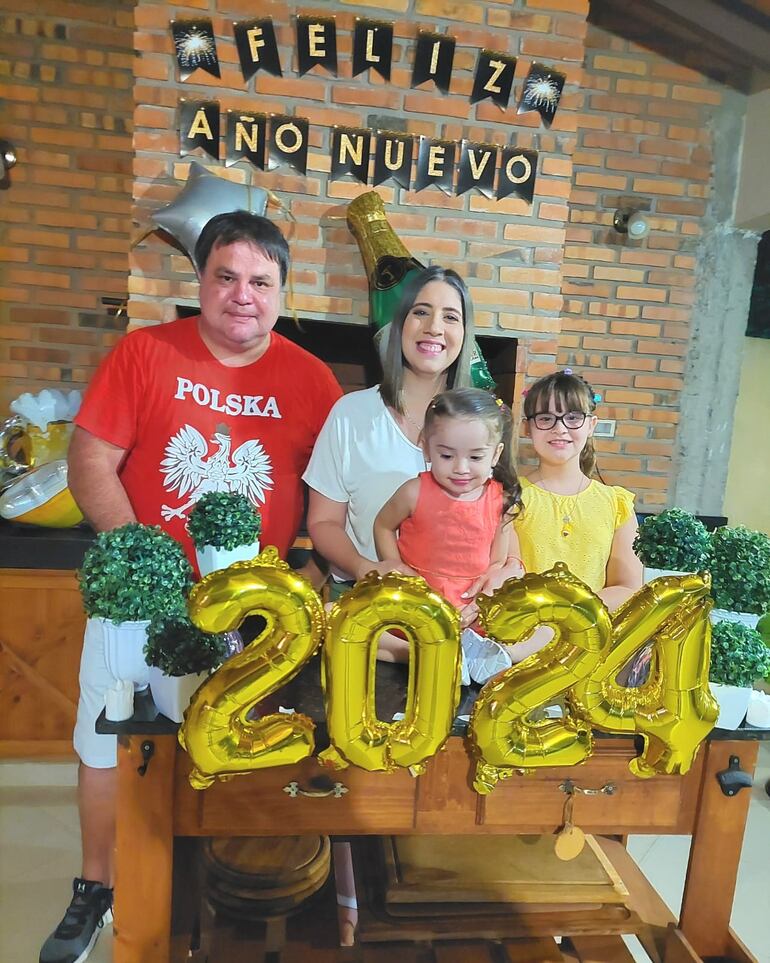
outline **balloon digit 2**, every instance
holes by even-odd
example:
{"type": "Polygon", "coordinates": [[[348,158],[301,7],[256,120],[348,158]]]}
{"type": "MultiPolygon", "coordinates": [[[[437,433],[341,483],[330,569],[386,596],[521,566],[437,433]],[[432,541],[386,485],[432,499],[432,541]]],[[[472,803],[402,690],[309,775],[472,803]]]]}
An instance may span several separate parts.
{"type": "Polygon", "coordinates": [[[605,657],[611,644],[611,620],[605,605],[560,562],[553,569],[541,574],[529,574],[520,579],[507,581],[491,598],[481,597],[478,602],[485,628],[498,642],[513,643],[526,639],[538,625],[550,625],[555,631],[555,638],[538,652],[508,670],[485,686],[474,706],[468,732],[476,762],[474,788],[480,793],[489,793],[499,779],[508,776],[516,769],[530,769],[543,766],[572,765],[584,761],[592,752],[591,729],[566,708],[563,719],[530,720],[530,713],[547,705],[591,674],[605,657]]]}
{"type": "Polygon", "coordinates": [[[194,765],[189,780],[194,789],[206,788],[217,777],[224,779],[257,769],[294,763],[312,754],[314,747],[314,723],[306,715],[276,713],[254,720],[247,718],[253,706],[293,678],[312,655],[322,641],[325,619],[322,602],[310,583],[279,558],[276,549],[268,547],[254,560],[237,563],[226,569],[211,573],[192,589],[188,604],[192,621],[206,632],[219,632],[235,630],[250,613],[265,617],[266,628],[244,651],[228,660],[196,691],[178,734],[194,765]]]}

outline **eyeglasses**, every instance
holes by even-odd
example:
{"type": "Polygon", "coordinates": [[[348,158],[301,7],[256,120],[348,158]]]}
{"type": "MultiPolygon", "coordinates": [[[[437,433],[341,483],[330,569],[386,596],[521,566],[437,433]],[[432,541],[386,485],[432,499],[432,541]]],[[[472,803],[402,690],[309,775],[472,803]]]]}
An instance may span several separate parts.
{"type": "Polygon", "coordinates": [[[536,413],[528,418],[528,420],[534,421],[536,427],[541,430],[551,430],[559,420],[566,429],[579,429],[583,426],[587,417],[587,413],[580,411],[572,411],[561,415],[557,415],[551,412],[542,412],[536,413]]]}

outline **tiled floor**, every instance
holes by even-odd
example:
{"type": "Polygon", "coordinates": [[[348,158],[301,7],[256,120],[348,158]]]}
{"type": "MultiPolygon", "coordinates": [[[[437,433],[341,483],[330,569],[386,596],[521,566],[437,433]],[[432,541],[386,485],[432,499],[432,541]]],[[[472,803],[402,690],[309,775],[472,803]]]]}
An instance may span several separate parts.
{"type": "MultiPolygon", "coordinates": [[[[40,945],[59,919],[68,903],[72,876],[78,870],[79,846],[74,766],[33,764],[0,763],[0,963],[37,963],[40,945]]],[[[768,898],[770,890],[770,799],[763,788],[770,775],[770,743],[762,746],[744,846],[733,918],[733,927],[762,963],[770,963],[770,916],[768,898]]],[[[631,837],[630,851],[675,913],[679,910],[689,847],[689,837],[631,837]]],[[[111,929],[105,931],[90,958],[91,963],[108,963],[111,959],[111,929]]]]}

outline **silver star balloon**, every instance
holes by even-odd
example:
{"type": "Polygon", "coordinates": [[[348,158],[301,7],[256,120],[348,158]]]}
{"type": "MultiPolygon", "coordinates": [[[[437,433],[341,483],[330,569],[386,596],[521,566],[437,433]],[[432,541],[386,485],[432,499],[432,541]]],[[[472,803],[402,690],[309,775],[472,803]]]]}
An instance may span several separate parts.
{"type": "Polygon", "coordinates": [[[235,183],[213,174],[197,161],[192,161],[187,182],[174,201],[150,216],[154,224],[166,231],[179,241],[199,274],[194,255],[195,245],[203,228],[209,220],[218,214],[239,210],[245,210],[263,216],[267,206],[268,192],[261,188],[235,183]]]}

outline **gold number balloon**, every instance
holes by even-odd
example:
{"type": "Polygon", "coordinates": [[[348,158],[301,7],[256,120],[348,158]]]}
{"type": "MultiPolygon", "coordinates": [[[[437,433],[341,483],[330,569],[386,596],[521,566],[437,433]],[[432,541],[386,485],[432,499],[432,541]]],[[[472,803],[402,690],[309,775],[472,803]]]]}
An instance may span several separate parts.
{"type": "Polygon", "coordinates": [[[641,755],[630,763],[631,772],[640,776],[650,776],[656,773],[686,773],[691,766],[699,746],[716,721],[718,710],[708,687],[708,673],[710,657],[710,626],[708,615],[713,603],[708,597],[710,582],[708,575],[693,575],[661,577],[646,585],[613,614],[613,646],[608,657],[589,678],[575,686],[568,698],[574,712],[594,728],[609,732],[636,732],[644,737],[645,744],[641,755]],[[631,689],[617,682],[618,674],[632,656],[651,640],[653,645],[649,677],[643,685],[631,689]]]}
{"type": "Polygon", "coordinates": [[[192,621],[207,633],[235,630],[250,613],[265,617],[266,628],[244,651],[228,660],[196,691],[179,732],[179,741],[189,754],[193,764],[189,783],[198,790],[208,787],[217,776],[222,779],[257,769],[294,763],[311,754],[314,748],[314,723],[303,714],[271,714],[255,720],[247,718],[253,706],[295,676],[321,643],[325,622],[323,604],[307,579],[291,569],[270,546],[256,558],[210,574],[192,589],[188,604],[192,621]]]}
{"type": "Polygon", "coordinates": [[[459,697],[459,615],[455,608],[428,587],[422,578],[392,573],[383,577],[371,572],[336,602],[329,613],[322,667],[329,734],[332,747],[319,755],[321,763],[340,769],[351,763],[369,771],[391,771],[398,767],[408,767],[417,774],[423,763],[439,749],[449,735],[459,697]],[[377,718],[375,703],[375,677],[377,642],[383,630],[400,628],[411,642],[410,669],[404,720],[386,723],[377,718]]]}
{"type": "Polygon", "coordinates": [[[560,562],[553,569],[541,574],[529,574],[518,580],[509,580],[491,597],[480,597],[478,601],[483,623],[489,634],[501,642],[513,643],[523,640],[540,624],[550,625],[555,631],[555,638],[538,652],[507,670],[485,686],[474,706],[469,727],[469,735],[476,762],[474,789],[488,794],[501,777],[509,776],[515,768],[528,769],[542,766],[571,765],[584,761],[592,751],[591,729],[567,711],[562,719],[533,721],[529,718],[533,710],[547,704],[591,674],[605,657],[611,644],[611,622],[609,613],[603,603],[560,562]]]}
{"type": "Polygon", "coordinates": [[[583,717],[598,729],[614,732],[636,732],[636,710],[657,706],[660,694],[660,676],[655,670],[660,651],[659,646],[654,648],[648,681],[640,687],[626,687],[618,681],[619,674],[626,668],[630,659],[652,640],[670,618],[690,599],[705,600],[710,586],[700,575],[683,576],[665,576],[648,583],[612,613],[613,641],[608,656],[590,677],[574,688],[573,701],[583,717]]]}

